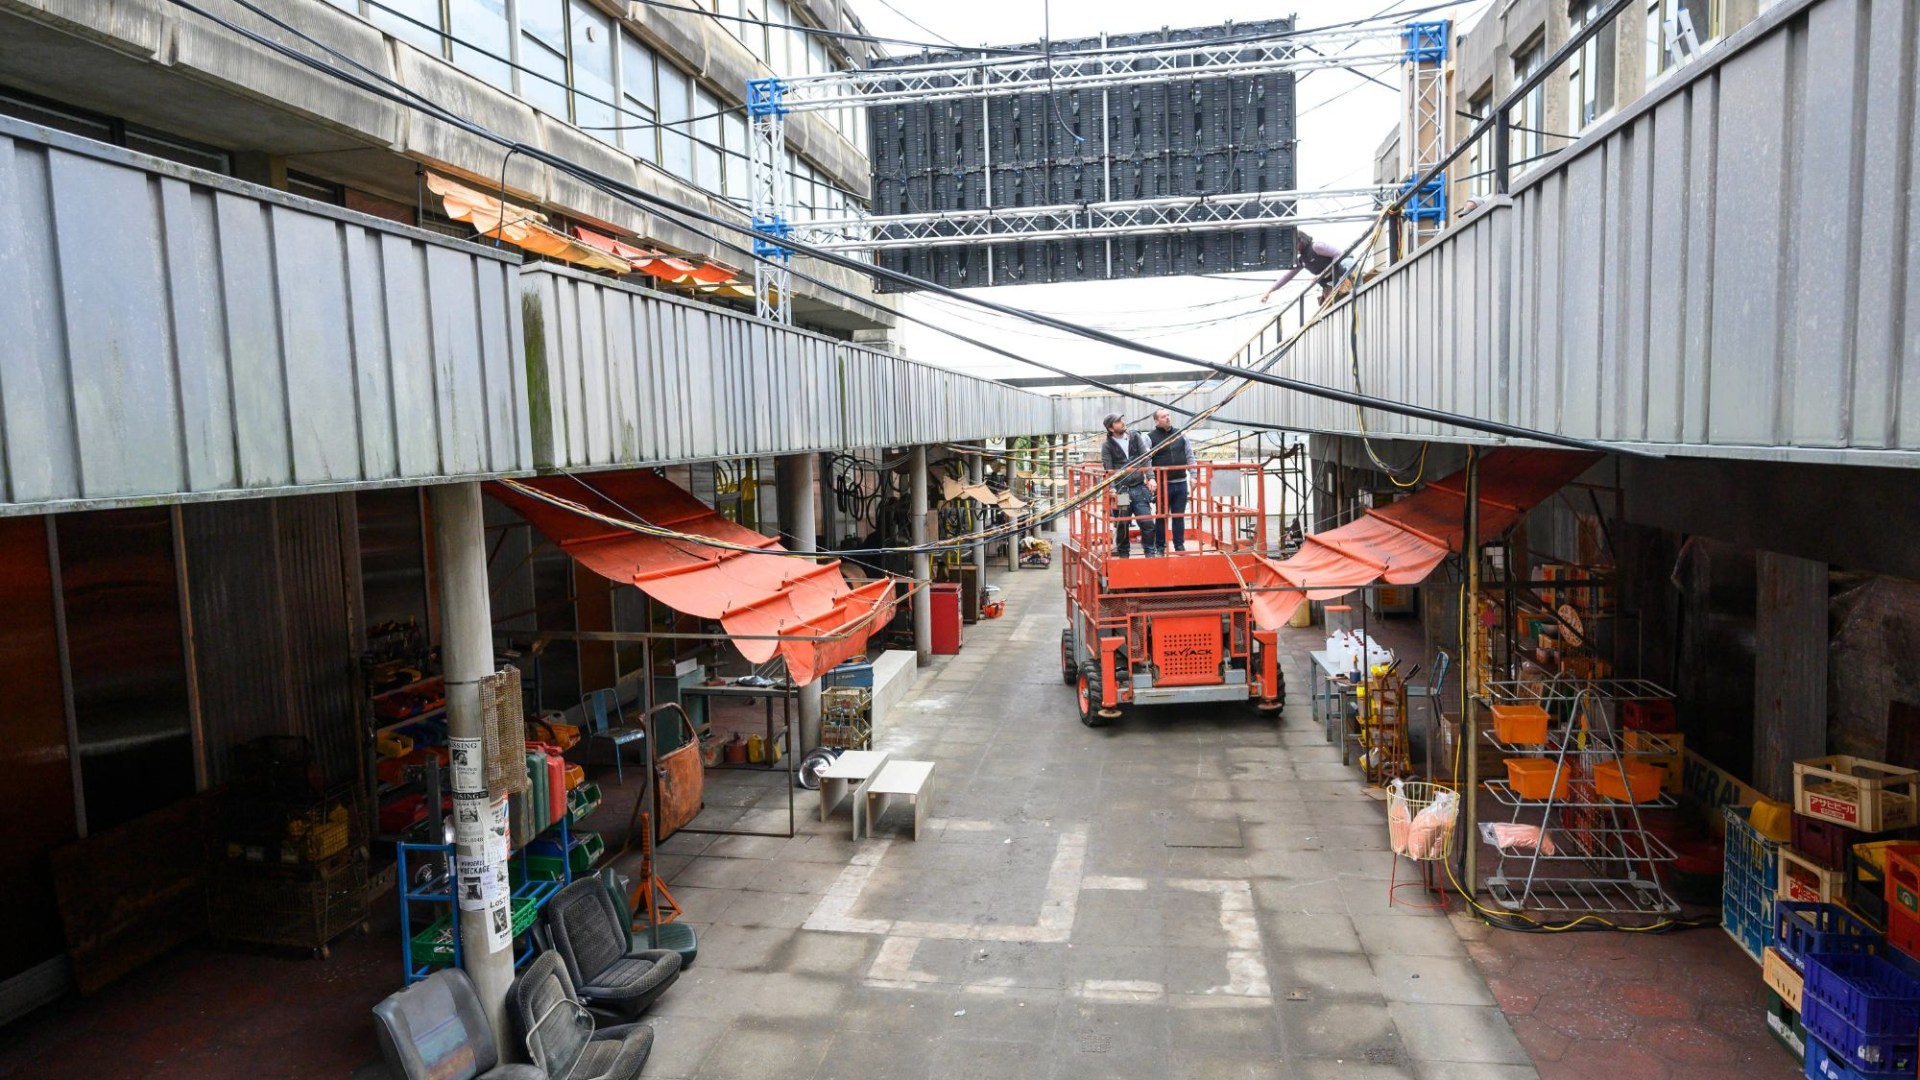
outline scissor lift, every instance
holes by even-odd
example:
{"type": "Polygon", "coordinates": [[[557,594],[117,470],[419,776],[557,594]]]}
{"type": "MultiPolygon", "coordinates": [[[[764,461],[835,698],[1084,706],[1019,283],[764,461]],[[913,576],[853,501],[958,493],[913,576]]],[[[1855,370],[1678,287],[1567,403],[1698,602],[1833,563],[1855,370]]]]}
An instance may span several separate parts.
{"type": "MultiPolygon", "coordinates": [[[[1186,466],[1189,488],[1184,553],[1171,550],[1170,516],[1158,495],[1166,490],[1167,467],[1139,469],[1156,483],[1155,513],[1138,519],[1123,514],[1109,493],[1084,501],[1073,511],[1061,552],[1067,621],[1060,646],[1063,682],[1077,688],[1081,722],[1096,728],[1118,718],[1126,705],[1193,703],[1247,703],[1264,713],[1278,713],[1284,696],[1276,632],[1253,627],[1245,570],[1256,556],[1270,553],[1261,465],[1256,463],[1200,463],[1186,466]],[[1165,555],[1143,556],[1145,530],[1164,529],[1165,555]],[[1118,527],[1130,529],[1133,557],[1119,558],[1114,551],[1118,527]]],[[[1087,493],[1108,475],[1098,464],[1077,464],[1068,469],[1068,495],[1074,499],[1087,493]]]]}

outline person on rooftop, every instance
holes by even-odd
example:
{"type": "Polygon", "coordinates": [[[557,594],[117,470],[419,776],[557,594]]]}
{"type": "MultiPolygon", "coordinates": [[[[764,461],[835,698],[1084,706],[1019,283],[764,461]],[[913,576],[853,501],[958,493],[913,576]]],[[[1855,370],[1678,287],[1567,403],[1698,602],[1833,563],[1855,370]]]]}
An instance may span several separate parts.
{"type": "Polygon", "coordinates": [[[1296,266],[1272,284],[1260,299],[1262,303],[1268,302],[1274,293],[1285,287],[1304,269],[1313,272],[1313,278],[1321,287],[1319,302],[1324,304],[1341,278],[1351,266],[1351,260],[1342,260],[1342,250],[1329,242],[1315,240],[1305,232],[1296,230],[1296,266]]]}

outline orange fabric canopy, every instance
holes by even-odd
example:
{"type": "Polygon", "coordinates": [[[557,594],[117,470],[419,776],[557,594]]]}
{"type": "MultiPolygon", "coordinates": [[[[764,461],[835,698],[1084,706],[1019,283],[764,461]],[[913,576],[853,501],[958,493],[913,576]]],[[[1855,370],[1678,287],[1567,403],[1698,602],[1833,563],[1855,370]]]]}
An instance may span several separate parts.
{"type": "Polygon", "coordinates": [[[577,561],[607,579],[631,584],[678,611],[719,622],[729,634],[746,636],[734,642],[743,655],[756,664],[781,654],[793,682],[804,685],[848,658],[863,654],[871,631],[888,623],[893,613],[893,580],[881,579],[850,588],[837,560],[825,562],[783,554],[778,541],[726,520],[690,494],[651,471],[598,474],[588,481],[564,476],[518,482],[619,520],[639,519],[663,529],[760,549],[738,551],[640,534],[551,503],[502,483],[489,483],[489,493],[518,512],[577,561]]]}
{"type": "Polygon", "coordinates": [[[738,271],[713,259],[685,259],[639,248],[578,225],[572,231],[581,242],[624,261],[626,270],[641,271],[670,282],[686,285],[716,286],[735,282],[738,271]]]}
{"type": "Polygon", "coordinates": [[[602,250],[577,240],[547,225],[545,214],[500,199],[430,173],[426,177],[426,186],[441,197],[448,217],[471,223],[481,235],[494,237],[525,250],[596,269],[627,273],[631,264],[602,250]]]}
{"type": "MultiPolygon", "coordinates": [[[[1301,549],[1283,562],[1257,556],[1242,567],[1246,584],[1254,591],[1249,602],[1257,626],[1268,631],[1283,626],[1305,600],[1330,600],[1380,579],[1399,586],[1423,581],[1448,554],[1460,551],[1464,543],[1465,479],[1463,471],[1435,481],[1417,493],[1335,529],[1307,537],[1301,549]]],[[[1584,472],[1601,457],[1593,453],[1509,448],[1489,452],[1479,464],[1480,536],[1493,538],[1510,530],[1533,507],[1584,472]]]]}

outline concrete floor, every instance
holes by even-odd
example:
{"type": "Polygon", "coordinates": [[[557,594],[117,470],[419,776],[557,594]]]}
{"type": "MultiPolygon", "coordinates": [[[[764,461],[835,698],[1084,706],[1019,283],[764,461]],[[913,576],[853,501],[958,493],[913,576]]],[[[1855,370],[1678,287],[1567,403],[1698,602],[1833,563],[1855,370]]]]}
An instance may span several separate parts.
{"type": "MultiPolygon", "coordinates": [[[[1664,937],[1613,934],[1521,935],[1388,903],[1384,813],[1309,720],[1306,652],[1323,638],[1319,629],[1288,631],[1290,702],[1279,725],[1241,708],[1148,709],[1104,730],[1081,727],[1058,673],[1059,573],[997,573],[1009,615],[968,628],[964,654],[936,660],[880,742],[886,750],[936,763],[932,828],[915,843],[904,808],[882,821],[882,839],[853,843],[846,808],[820,823],[815,794],[799,790],[795,838],[673,837],[661,866],[701,938],[700,958],[649,1014],[658,1034],[648,1078],[1283,1077],[1583,1077],[1660,1080],[1793,1076],[1800,1072],[1764,1033],[1759,971],[1717,928],[1664,937]]],[[[197,944],[151,964],[92,998],[71,998],[0,1030],[0,1077],[373,1079],[381,1077],[368,1009],[399,981],[391,899],[376,909],[372,935],[348,934],[326,962],[197,944]]],[[[701,825],[786,831],[785,773],[712,772],[701,825]]],[[[638,783],[614,786],[611,767],[591,767],[610,797],[589,825],[619,848],[638,783]]],[[[1419,631],[1405,621],[1384,628],[1413,652],[1419,631]]]]}
{"type": "MultiPolygon", "coordinates": [[[[846,808],[822,824],[810,792],[794,839],[673,837],[663,865],[703,942],[699,962],[653,1010],[658,1037],[648,1076],[709,1078],[1074,1077],[1534,1077],[1528,1057],[1446,917],[1388,904],[1384,814],[1310,721],[1303,650],[1289,664],[1290,701],[1280,725],[1241,706],[1146,710],[1101,731],[1080,726],[1058,668],[1058,573],[1027,572],[1000,579],[1009,615],[969,628],[964,653],[936,661],[879,744],[897,756],[936,762],[932,828],[915,843],[904,809],[882,820],[882,839],[853,843],[846,808]]],[[[785,794],[768,778],[737,772],[715,778],[708,817],[784,828],[785,794]]]]}

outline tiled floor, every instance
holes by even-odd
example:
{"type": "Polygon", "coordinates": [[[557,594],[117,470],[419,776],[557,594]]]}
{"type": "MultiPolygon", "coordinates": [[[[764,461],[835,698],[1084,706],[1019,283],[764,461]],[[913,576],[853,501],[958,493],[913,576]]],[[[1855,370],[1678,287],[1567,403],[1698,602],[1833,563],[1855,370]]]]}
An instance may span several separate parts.
{"type": "MultiPolygon", "coordinates": [[[[1514,934],[1388,903],[1384,815],[1311,721],[1304,654],[1322,638],[1317,630],[1288,632],[1290,701],[1279,724],[1239,707],[1144,710],[1100,731],[1080,726],[1059,675],[1057,573],[997,574],[1009,615],[969,628],[965,652],[936,662],[879,740],[894,755],[936,762],[932,828],[915,843],[904,809],[887,817],[876,840],[853,842],[846,807],[822,823],[814,793],[799,791],[793,838],[677,836],[666,844],[661,865],[701,937],[700,957],[650,1014],[659,1036],[646,1076],[662,1078],[1266,1077],[1419,1078],[1793,1076],[1795,1071],[1763,1032],[1758,971],[1715,929],[1668,936],[1514,934]]],[[[68,1001],[0,1032],[0,1077],[378,1077],[368,1008],[398,982],[398,948],[389,925],[342,942],[329,963],[190,947],[91,999],[68,1001]]],[[[783,771],[712,773],[701,825],[785,833],[789,817],[783,771]]],[[[616,788],[607,769],[608,804],[591,823],[618,849],[637,783],[616,788]]]]}

